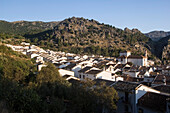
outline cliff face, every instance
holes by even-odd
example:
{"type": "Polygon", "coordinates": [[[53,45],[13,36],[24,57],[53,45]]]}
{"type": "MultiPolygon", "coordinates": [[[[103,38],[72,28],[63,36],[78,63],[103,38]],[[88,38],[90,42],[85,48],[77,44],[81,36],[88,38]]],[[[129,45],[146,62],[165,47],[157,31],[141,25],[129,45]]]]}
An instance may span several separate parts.
{"type": "Polygon", "coordinates": [[[167,55],[168,57],[168,50],[170,43],[169,45],[170,36],[166,36],[168,37],[165,37],[161,39],[158,41],[153,41],[148,45],[150,45],[152,49],[151,49],[153,54],[157,56],[158,58],[163,59],[164,59],[164,60],[168,58],[167,55]]]}
{"type": "Polygon", "coordinates": [[[158,31],[153,31],[145,34],[146,36],[151,38],[153,41],[157,41],[164,37],[168,37],[166,36],[170,35],[170,32],[158,31]]]}
{"type": "Polygon", "coordinates": [[[164,64],[170,64],[170,38],[168,41],[168,45],[166,47],[165,45],[162,53],[162,57],[164,64]]]}

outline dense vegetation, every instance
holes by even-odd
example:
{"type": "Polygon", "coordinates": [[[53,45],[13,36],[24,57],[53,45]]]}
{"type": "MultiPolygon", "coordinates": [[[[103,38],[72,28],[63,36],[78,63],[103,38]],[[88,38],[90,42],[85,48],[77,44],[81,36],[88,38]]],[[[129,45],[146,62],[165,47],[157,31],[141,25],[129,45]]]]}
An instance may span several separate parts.
{"type": "Polygon", "coordinates": [[[114,112],[116,108],[116,102],[118,98],[116,91],[113,87],[107,87],[103,82],[99,85],[94,87],[94,82],[88,80],[85,82],[78,82],[70,83],[60,76],[56,67],[52,64],[48,64],[48,66],[43,68],[40,72],[37,73],[36,67],[29,58],[19,53],[17,53],[6,47],[0,44],[0,102],[5,103],[9,112],[26,113],[100,113],[104,109],[110,112],[114,112]]]}

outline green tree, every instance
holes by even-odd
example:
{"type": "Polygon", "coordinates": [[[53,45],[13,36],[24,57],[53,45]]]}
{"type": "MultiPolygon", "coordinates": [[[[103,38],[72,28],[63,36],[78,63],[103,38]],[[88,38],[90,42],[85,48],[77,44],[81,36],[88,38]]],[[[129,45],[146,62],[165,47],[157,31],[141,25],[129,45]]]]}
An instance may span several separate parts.
{"type": "Polygon", "coordinates": [[[36,80],[39,84],[44,83],[49,83],[47,82],[51,83],[55,82],[57,79],[58,77],[59,79],[59,74],[57,69],[56,68],[53,64],[49,63],[47,67],[43,67],[41,71],[39,72],[36,78],[36,80]]]}

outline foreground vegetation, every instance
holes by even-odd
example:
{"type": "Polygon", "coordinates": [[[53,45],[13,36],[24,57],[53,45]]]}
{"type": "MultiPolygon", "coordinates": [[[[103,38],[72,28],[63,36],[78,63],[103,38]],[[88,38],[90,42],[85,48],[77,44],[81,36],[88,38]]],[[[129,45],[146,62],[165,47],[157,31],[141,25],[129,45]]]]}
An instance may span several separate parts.
{"type": "Polygon", "coordinates": [[[118,98],[117,93],[113,87],[108,87],[102,82],[99,86],[94,87],[94,82],[88,80],[85,82],[78,82],[70,83],[64,79],[59,75],[58,71],[53,64],[48,64],[48,66],[44,68],[39,72],[37,73],[36,67],[28,57],[21,54],[13,51],[9,48],[8,48],[0,44],[0,102],[5,103],[9,112],[28,113],[100,113],[104,109],[110,112],[114,112],[116,108],[116,102],[118,98]]]}

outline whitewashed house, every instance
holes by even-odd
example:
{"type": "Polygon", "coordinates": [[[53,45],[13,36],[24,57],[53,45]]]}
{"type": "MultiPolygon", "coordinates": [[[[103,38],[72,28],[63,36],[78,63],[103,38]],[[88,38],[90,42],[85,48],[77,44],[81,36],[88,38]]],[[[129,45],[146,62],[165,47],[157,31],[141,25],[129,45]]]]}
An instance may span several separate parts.
{"type": "Polygon", "coordinates": [[[77,72],[79,72],[79,76],[77,76],[81,79],[80,80],[90,79],[93,80],[98,78],[108,80],[114,81],[115,79],[112,75],[112,73],[110,72],[105,71],[94,67],[90,67],[88,66],[84,68],[79,71],[77,72]]]}
{"type": "Polygon", "coordinates": [[[34,53],[30,55],[31,57],[31,59],[37,57],[39,57],[39,55],[40,54],[34,53]]]}
{"type": "Polygon", "coordinates": [[[69,70],[62,69],[58,69],[58,71],[61,76],[68,75],[74,76],[74,72],[69,70]]]}
{"type": "Polygon", "coordinates": [[[36,58],[36,63],[44,63],[43,57],[39,56],[37,57],[36,58]]]}
{"type": "Polygon", "coordinates": [[[30,46],[30,43],[22,42],[21,45],[28,46],[30,46]]]}
{"type": "Polygon", "coordinates": [[[146,50],[145,56],[140,55],[142,56],[137,56],[131,55],[131,52],[130,51],[126,51],[124,52],[120,52],[120,57],[119,55],[118,60],[121,64],[125,64],[129,62],[133,63],[134,65],[143,66],[147,66],[147,52],[146,50]]]}
{"type": "Polygon", "coordinates": [[[137,104],[138,104],[138,100],[144,95],[148,92],[160,93],[160,91],[158,91],[147,86],[133,82],[131,82],[119,81],[111,85],[113,87],[118,91],[119,99],[117,106],[118,107],[116,112],[119,113],[126,113],[124,112],[131,113],[138,113],[137,104]]]}
{"type": "Polygon", "coordinates": [[[139,113],[170,113],[170,105],[169,107],[170,103],[169,98],[170,98],[170,94],[156,93],[152,92],[148,92],[146,93],[138,100],[137,111],[139,113]]]}
{"type": "Polygon", "coordinates": [[[37,65],[38,71],[42,71],[40,70],[44,67],[47,67],[47,65],[43,64],[39,64],[37,65]]]}

